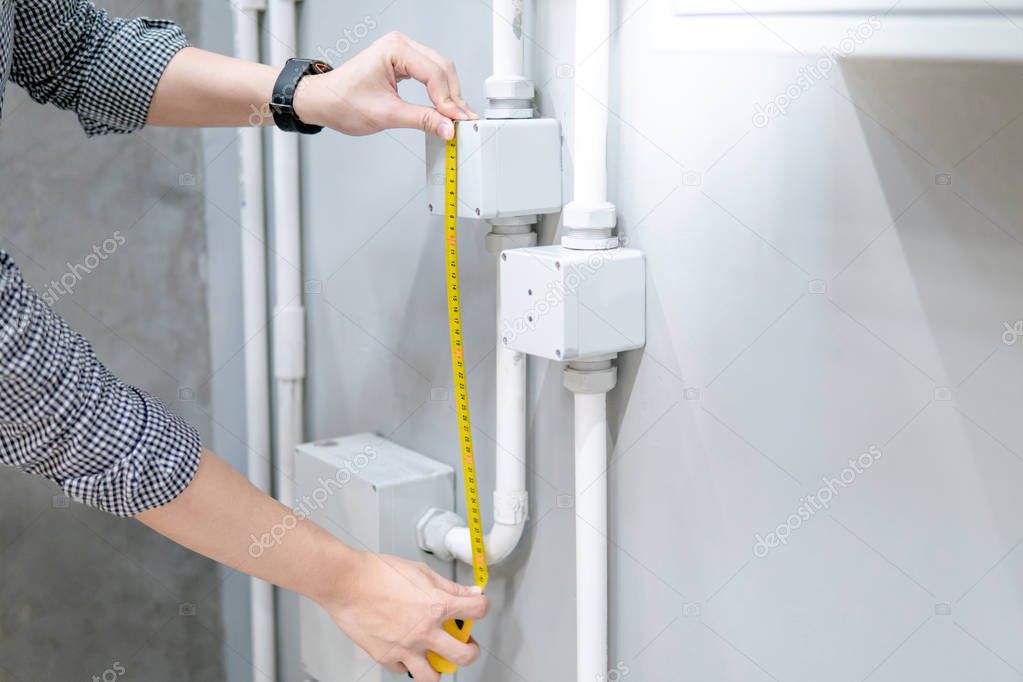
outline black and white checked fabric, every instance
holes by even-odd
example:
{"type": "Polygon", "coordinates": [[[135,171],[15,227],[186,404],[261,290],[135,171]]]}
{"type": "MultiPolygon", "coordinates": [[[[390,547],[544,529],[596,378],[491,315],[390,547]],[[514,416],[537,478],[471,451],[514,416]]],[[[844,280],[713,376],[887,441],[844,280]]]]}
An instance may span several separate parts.
{"type": "Polygon", "coordinates": [[[9,78],[26,89],[34,100],[74,111],[87,135],[134,131],[144,125],[153,93],[165,66],[177,52],[188,44],[186,37],[174,23],[162,20],[113,18],[87,0],[0,0],[0,102],[4,85],[9,78]]]}
{"type": "MultiPolygon", "coordinates": [[[[165,407],[158,399],[118,380],[98,361],[89,343],[74,331],[30,287],[9,255],[0,249],[0,462],[53,480],[71,497],[119,516],[133,516],[171,501],[189,485],[198,467],[201,445],[197,432],[165,407]]],[[[144,125],[155,87],[167,63],[188,41],[172,22],[112,18],[86,0],[0,0],[0,111],[4,86],[9,77],[26,89],[34,100],[75,111],[87,135],[134,131],[144,125]]]]}
{"type": "Polygon", "coordinates": [[[19,269],[6,252],[0,250],[0,462],[50,479],[59,484],[70,497],[119,516],[131,516],[170,502],[189,485],[197,468],[202,444],[195,430],[169,411],[158,399],[118,380],[98,361],[90,344],[66,324],[23,279],[19,269]]]}

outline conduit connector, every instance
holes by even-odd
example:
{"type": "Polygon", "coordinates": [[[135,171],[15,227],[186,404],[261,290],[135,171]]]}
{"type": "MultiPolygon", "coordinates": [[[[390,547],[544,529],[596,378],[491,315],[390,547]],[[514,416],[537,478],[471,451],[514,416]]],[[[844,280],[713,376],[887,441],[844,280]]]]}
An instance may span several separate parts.
{"type": "Polygon", "coordinates": [[[430,508],[418,521],[416,527],[416,537],[419,548],[435,556],[440,560],[447,561],[454,559],[454,555],[447,548],[445,538],[450,530],[465,525],[459,515],[452,511],[438,508],[430,508]]]}
{"type": "Polygon", "coordinates": [[[612,361],[618,354],[614,354],[597,360],[574,361],[567,364],[563,371],[563,384],[567,390],[577,394],[600,394],[609,392],[614,388],[617,382],[617,368],[612,361]]]}
{"type": "Polygon", "coordinates": [[[604,250],[618,248],[620,244],[619,239],[613,232],[616,222],[616,206],[608,201],[594,204],[572,201],[563,208],[562,223],[567,231],[561,242],[563,247],[579,250],[604,250]]]}
{"type": "Polygon", "coordinates": [[[484,92],[489,104],[485,114],[487,119],[515,119],[530,118],[534,116],[533,100],[535,92],[533,83],[530,79],[522,77],[507,77],[491,76],[486,79],[484,92]]]}
{"type": "Polygon", "coordinates": [[[538,221],[535,215],[510,218],[490,219],[491,231],[486,235],[485,244],[488,253],[496,255],[507,249],[523,248],[535,246],[537,242],[537,235],[532,226],[538,221]]]}

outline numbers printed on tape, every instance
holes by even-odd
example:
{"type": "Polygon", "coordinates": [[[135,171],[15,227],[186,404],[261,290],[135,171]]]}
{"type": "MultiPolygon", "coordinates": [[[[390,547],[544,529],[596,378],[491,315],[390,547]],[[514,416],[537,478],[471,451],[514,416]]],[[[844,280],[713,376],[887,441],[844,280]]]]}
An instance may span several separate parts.
{"type": "MultiPolygon", "coordinates": [[[[460,440],[463,478],[465,487],[467,514],[473,558],[472,562],[475,584],[484,590],[488,581],[488,568],[486,563],[484,541],[474,460],[463,344],[459,289],[457,243],[457,124],[456,136],[447,142],[445,165],[445,188],[446,192],[445,215],[446,270],[448,283],[447,298],[452,366],[460,440]]],[[[472,621],[448,621],[444,630],[461,641],[468,641],[472,621]]],[[[428,659],[435,670],[442,673],[452,673],[458,668],[433,652],[428,652],[428,659]]]]}

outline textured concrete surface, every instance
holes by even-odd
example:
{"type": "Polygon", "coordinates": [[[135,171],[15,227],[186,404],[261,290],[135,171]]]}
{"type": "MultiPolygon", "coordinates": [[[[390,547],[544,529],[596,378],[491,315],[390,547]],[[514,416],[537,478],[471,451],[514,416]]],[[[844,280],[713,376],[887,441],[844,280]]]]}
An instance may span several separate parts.
{"type": "MultiPolygon", "coordinates": [[[[149,130],[127,137],[85,138],[72,114],[38,106],[13,85],[8,90],[0,136],[1,215],[0,246],[12,253],[33,285],[41,292],[108,239],[124,242],[55,302],[57,310],[93,343],[101,359],[120,377],[157,395],[209,437],[211,431],[204,214],[202,187],[204,164],[200,135],[193,131],[149,130]]],[[[0,680],[4,682],[70,681],[94,679],[215,682],[224,678],[218,572],[212,563],[178,547],[132,521],[119,520],[61,499],[55,486],[11,470],[0,470],[0,680]]],[[[198,32],[198,8],[186,2],[102,3],[113,12],[175,18],[195,37],[198,32]]]]}

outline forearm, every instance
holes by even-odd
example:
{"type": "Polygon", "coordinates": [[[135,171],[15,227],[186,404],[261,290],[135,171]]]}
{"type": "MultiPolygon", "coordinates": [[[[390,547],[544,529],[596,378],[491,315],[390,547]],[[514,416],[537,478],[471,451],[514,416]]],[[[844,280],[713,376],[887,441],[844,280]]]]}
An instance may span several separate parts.
{"type": "Polygon", "coordinates": [[[199,127],[264,125],[272,122],[267,108],[279,70],[270,66],[245,61],[190,47],[178,52],[164,70],[151,102],[147,120],[147,125],[183,127],[199,127]]]}
{"type": "MultiPolygon", "coordinates": [[[[464,120],[476,117],[461,95],[453,63],[433,50],[397,33],[391,33],[329,73],[309,75],[299,81],[293,96],[294,113],[303,123],[325,126],[349,135],[364,135],[399,127],[421,129],[448,140],[454,133],[453,120],[464,120]],[[404,101],[399,95],[396,84],[407,77],[424,82],[433,106],[421,106],[404,101]]],[[[162,74],[149,106],[147,121],[149,125],[190,127],[267,125],[273,122],[269,107],[279,68],[244,61],[193,48],[184,48],[172,58],[162,74]]]]}
{"type": "Polygon", "coordinates": [[[136,519],[176,542],[221,563],[322,603],[334,597],[339,583],[360,559],[361,553],[351,549],[312,522],[298,519],[293,512],[260,491],[212,452],[204,449],[196,477],[183,493],[167,505],[139,514],[136,519]],[[269,533],[274,526],[285,529],[272,544],[258,545],[261,551],[252,551],[254,541],[269,533]]]}

